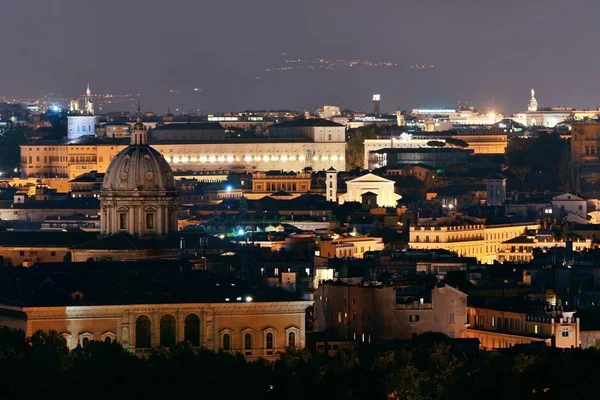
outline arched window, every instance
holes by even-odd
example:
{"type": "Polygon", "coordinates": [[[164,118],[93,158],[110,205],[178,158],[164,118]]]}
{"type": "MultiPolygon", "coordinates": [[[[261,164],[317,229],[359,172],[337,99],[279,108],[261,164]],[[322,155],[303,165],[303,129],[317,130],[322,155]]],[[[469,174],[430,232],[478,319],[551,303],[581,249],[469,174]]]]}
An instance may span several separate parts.
{"type": "Polygon", "coordinates": [[[145,315],[140,315],[136,320],[136,331],[135,335],[136,339],[136,348],[151,348],[151,322],[149,317],[145,315]]]}
{"type": "Polygon", "coordinates": [[[175,344],[176,340],[176,322],[175,317],[169,314],[166,314],[161,318],[160,323],[160,345],[164,347],[169,347],[175,344]]]}
{"type": "Polygon", "coordinates": [[[593,146],[591,148],[591,155],[596,155],[596,148],[597,147],[593,146]]]}
{"type": "Polygon", "coordinates": [[[266,335],[265,345],[266,349],[273,349],[273,333],[269,332],[266,335]]]}
{"type": "Polygon", "coordinates": [[[229,333],[225,333],[222,338],[222,346],[223,350],[227,350],[225,351],[231,350],[231,337],[229,333]]]}
{"type": "Polygon", "coordinates": [[[200,321],[199,317],[195,314],[190,314],[185,318],[184,325],[184,340],[190,343],[194,347],[200,347],[200,321]]]}
{"type": "Polygon", "coordinates": [[[585,155],[589,155],[590,153],[590,151],[589,146],[585,146],[585,155]]]}
{"type": "Polygon", "coordinates": [[[246,333],[244,336],[244,349],[247,350],[251,350],[252,348],[252,334],[250,333],[246,333]]]}
{"type": "Polygon", "coordinates": [[[110,336],[107,336],[104,340],[105,343],[109,343],[109,345],[112,341],[110,336]]]}
{"type": "Polygon", "coordinates": [[[288,335],[288,347],[295,348],[296,346],[296,333],[294,332],[289,332],[288,335]]]}
{"type": "Polygon", "coordinates": [[[85,348],[89,344],[89,340],[90,341],[88,337],[84,337],[86,338],[83,338],[82,342],[82,346],[85,348]]]}

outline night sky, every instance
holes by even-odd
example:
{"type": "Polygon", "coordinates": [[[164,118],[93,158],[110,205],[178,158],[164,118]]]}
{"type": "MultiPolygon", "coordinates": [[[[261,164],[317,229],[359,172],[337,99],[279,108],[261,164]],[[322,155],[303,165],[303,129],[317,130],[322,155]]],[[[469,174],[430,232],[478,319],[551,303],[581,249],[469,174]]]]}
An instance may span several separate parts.
{"type": "MultiPolygon", "coordinates": [[[[304,0],[300,1],[278,0],[20,0],[3,2],[0,41],[2,51],[0,95],[25,97],[52,91],[70,97],[82,94],[88,81],[97,93],[140,93],[144,108],[166,113],[168,105],[207,112],[265,108],[312,109],[320,104],[335,104],[344,108],[369,109],[372,92],[382,93],[382,111],[420,107],[456,106],[458,101],[513,112],[526,109],[530,88],[535,88],[539,105],[594,108],[600,105],[600,52],[596,51],[599,0],[304,0]],[[392,67],[336,64],[331,69],[307,67],[320,58],[328,60],[363,60],[396,63],[392,67]],[[266,70],[289,66],[289,59],[304,59],[303,67],[274,72],[266,70]],[[414,65],[434,66],[418,69],[414,65]]],[[[117,108],[130,109],[134,105],[126,104],[117,108]]]]}

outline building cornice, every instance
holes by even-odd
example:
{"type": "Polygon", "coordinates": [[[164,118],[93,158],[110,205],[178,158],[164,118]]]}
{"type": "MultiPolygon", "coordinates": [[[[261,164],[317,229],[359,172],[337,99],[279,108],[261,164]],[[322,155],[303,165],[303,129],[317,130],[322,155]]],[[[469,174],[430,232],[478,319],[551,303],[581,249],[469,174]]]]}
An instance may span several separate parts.
{"type": "Polygon", "coordinates": [[[300,301],[266,302],[202,303],[158,304],[112,305],[72,306],[30,307],[15,307],[0,305],[0,309],[6,309],[25,312],[29,319],[58,319],[99,318],[118,318],[125,312],[138,313],[147,313],[162,312],[177,313],[194,312],[218,315],[248,315],[303,314],[313,301],[300,301]]]}

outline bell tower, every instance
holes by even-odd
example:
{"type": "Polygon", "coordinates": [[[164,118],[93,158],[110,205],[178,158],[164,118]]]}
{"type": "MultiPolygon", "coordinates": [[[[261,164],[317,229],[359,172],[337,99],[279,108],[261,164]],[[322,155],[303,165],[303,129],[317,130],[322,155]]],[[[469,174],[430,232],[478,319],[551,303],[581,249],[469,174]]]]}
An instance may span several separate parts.
{"type": "Polygon", "coordinates": [[[326,171],[326,200],[329,202],[337,202],[337,171],[332,167],[326,171]]]}

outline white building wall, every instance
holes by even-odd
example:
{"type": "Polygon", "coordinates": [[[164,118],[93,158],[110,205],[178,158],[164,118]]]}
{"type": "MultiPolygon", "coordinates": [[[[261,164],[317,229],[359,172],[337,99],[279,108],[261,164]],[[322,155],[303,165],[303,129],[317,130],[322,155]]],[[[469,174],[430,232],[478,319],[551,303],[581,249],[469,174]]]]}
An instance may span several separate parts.
{"type": "Polygon", "coordinates": [[[95,117],[86,115],[78,115],[74,116],[68,116],[68,131],[67,135],[69,140],[73,140],[86,135],[95,135],[95,117]]]}

